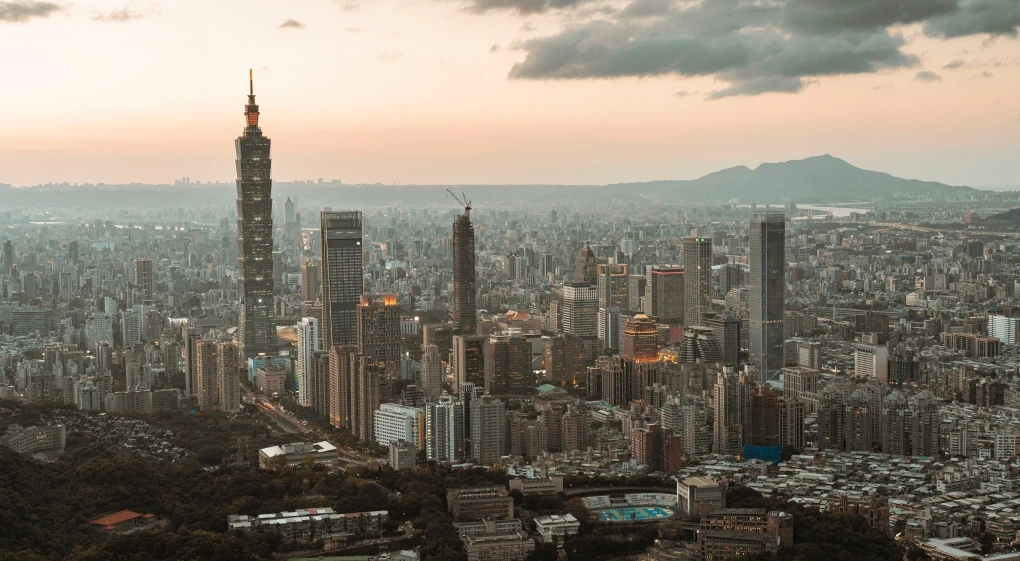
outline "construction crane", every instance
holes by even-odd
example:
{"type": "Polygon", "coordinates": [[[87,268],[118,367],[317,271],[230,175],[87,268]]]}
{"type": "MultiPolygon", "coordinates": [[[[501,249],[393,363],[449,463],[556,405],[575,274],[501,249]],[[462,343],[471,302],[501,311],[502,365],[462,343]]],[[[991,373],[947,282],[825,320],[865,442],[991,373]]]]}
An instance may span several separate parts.
{"type": "Polygon", "coordinates": [[[448,194],[455,200],[464,207],[465,213],[467,215],[469,215],[471,208],[471,202],[467,199],[465,194],[462,192],[461,196],[459,197],[453,192],[449,189],[447,189],[448,194]]]}

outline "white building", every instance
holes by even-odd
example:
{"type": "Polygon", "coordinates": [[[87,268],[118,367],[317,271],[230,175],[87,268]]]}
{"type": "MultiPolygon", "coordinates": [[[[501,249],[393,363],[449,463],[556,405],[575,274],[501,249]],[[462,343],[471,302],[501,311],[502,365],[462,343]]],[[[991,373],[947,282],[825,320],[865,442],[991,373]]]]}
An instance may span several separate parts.
{"type": "Polygon", "coordinates": [[[438,401],[426,404],[425,413],[426,433],[425,438],[426,444],[427,458],[438,462],[459,463],[465,460],[465,431],[464,402],[445,394],[440,397],[438,401]]]}
{"type": "Polygon", "coordinates": [[[137,310],[128,310],[121,313],[121,322],[123,342],[123,347],[128,347],[141,342],[142,328],[142,316],[137,310]]]}
{"type": "Polygon", "coordinates": [[[403,440],[414,443],[418,442],[418,416],[422,412],[420,408],[392,403],[383,403],[374,413],[374,439],[381,446],[389,446],[391,442],[403,440]]]}
{"type": "Polygon", "coordinates": [[[571,536],[578,533],[580,526],[579,521],[571,514],[567,513],[562,515],[550,515],[537,517],[534,519],[536,530],[545,542],[553,542],[556,538],[561,544],[567,536],[571,536]]]}
{"type": "Polygon", "coordinates": [[[580,337],[593,337],[597,335],[599,305],[598,300],[598,290],[596,286],[588,283],[568,283],[563,286],[563,332],[580,337]]]}
{"type": "Polygon", "coordinates": [[[95,348],[96,344],[103,342],[108,342],[112,343],[114,339],[113,334],[113,323],[111,315],[97,312],[92,315],[86,322],[86,341],[88,349],[95,348]]]}
{"type": "Polygon", "coordinates": [[[1004,344],[1008,344],[1013,345],[1017,344],[1017,332],[1020,325],[1020,317],[1009,317],[1001,315],[989,315],[987,328],[989,337],[997,338],[1004,344]]]}
{"type": "Polygon", "coordinates": [[[853,347],[854,349],[854,355],[855,375],[859,377],[864,377],[878,380],[883,383],[888,383],[888,351],[886,345],[872,345],[861,343],[855,343],[853,347]]]}
{"type": "Polygon", "coordinates": [[[262,469],[273,468],[277,458],[283,457],[286,464],[291,467],[302,466],[306,460],[311,459],[316,465],[324,465],[331,469],[339,466],[339,455],[336,447],[327,441],[322,441],[317,443],[294,443],[264,448],[259,451],[259,464],[262,469]]]}
{"type": "Polygon", "coordinates": [[[314,401],[312,383],[312,367],[313,353],[319,350],[319,320],[311,317],[304,317],[296,324],[297,334],[297,359],[295,367],[295,378],[298,388],[298,403],[304,406],[314,406],[314,401]]]}

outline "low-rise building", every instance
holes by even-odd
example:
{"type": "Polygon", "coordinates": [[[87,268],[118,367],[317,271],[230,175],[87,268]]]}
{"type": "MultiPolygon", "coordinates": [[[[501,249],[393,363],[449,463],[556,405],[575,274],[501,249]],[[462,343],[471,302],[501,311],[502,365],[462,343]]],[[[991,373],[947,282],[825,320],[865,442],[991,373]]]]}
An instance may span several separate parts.
{"type": "Polygon", "coordinates": [[[269,447],[261,449],[259,453],[259,464],[261,469],[268,469],[276,467],[281,460],[288,467],[297,467],[303,465],[306,460],[310,459],[317,465],[323,465],[331,469],[339,468],[339,457],[336,447],[327,441],[322,441],[317,443],[292,443],[269,447]]]}
{"type": "Polygon", "coordinates": [[[397,440],[389,443],[388,458],[388,462],[391,468],[398,470],[403,469],[414,469],[416,465],[418,451],[414,445],[404,440],[397,440]]]}
{"type": "Polygon", "coordinates": [[[256,516],[242,515],[229,515],[228,520],[228,528],[246,531],[279,533],[284,540],[291,542],[311,542],[325,540],[343,543],[353,540],[379,536],[382,531],[382,525],[388,518],[388,511],[375,511],[344,513],[337,513],[331,508],[321,508],[301,509],[288,512],[261,514],[256,516]]]}
{"type": "Polygon", "coordinates": [[[22,427],[18,425],[9,425],[6,432],[0,442],[20,454],[30,454],[52,450],[63,450],[66,442],[66,432],[65,425],[22,427]]]}
{"type": "Polygon", "coordinates": [[[494,520],[489,518],[485,518],[481,520],[468,522],[458,522],[453,525],[461,537],[471,536],[514,533],[523,531],[523,522],[519,519],[515,518],[504,520],[494,520]]]}
{"type": "Polygon", "coordinates": [[[561,542],[568,536],[576,535],[580,528],[580,522],[570,513],[559,515],[551,515],[536,517],[534,521],[537,532],[545,542],[552,542],[557,540],[561,542]]]}
{"type": "Polygon", "coordinates": [[[123,510],[119,512],[105,515],[90,520],[89,523],[92,527],[106,532],[115,533],[130,533],[135,531],[147,529],[152,527],[155,521],[155,515],[148,513],[144,514],[128,510],[123,510]]]}
{"type": "Polygon", "coordinates": [[[514,478],[509,481],[509,491],[519,491],[525,495],[531,494],[554,495],[563,492],[563,480],[562,476],[550,476],[552,477],[534,478],[514,478]]]}
{"type": "Polygon", "coordinates": [[[500,519],[508,519],[513,518],[514,510],[513,500],[509,495],[506,488],[498,487],[478,487],[455,489],[448,490],[447,499],[448,508],[457,521],[477,521],[485,518],[500,519]]]}
{"type": "Polygon", "coordinates": [[[713,508],[725,508],[725,498],[726,486],[708,477],[694,476],[681,479],[677,479],[677,505],[681,513],[689,515],[699,513],[699,503],[710,503],[713,508]]]}
{"type": "Polygon", "coordinates": [[[468,561],[523,561],[535,548],[535,542],[523,531],[509,534],[470,536],[463,538],[468,561]]]}

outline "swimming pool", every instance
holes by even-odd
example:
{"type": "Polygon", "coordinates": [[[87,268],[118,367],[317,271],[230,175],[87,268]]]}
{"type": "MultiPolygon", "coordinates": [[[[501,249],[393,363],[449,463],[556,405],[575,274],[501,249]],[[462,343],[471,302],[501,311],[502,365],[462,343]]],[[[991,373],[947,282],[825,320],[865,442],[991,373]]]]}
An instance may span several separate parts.
{"type": "Polygon", "coordinates": [[[673,515],[673,511],[669,509],[660,507],[625,507],[602,510],[598,514],[598,520],[605,522],[615,522],[648,521],[659,520],[668,518],[673,515]]]}

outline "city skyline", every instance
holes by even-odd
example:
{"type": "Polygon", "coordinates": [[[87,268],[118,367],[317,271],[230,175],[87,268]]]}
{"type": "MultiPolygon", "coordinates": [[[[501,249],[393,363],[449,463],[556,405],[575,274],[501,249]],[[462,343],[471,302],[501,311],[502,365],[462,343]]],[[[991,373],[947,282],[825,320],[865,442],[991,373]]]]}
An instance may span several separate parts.
{"type": "Polygon", "coordinates": [[[1018,169],[1010,153],[1020,131],[1020,107],[1012,94],[1020,78],[1015,54],[1017,15],[1004,0],[922,2],[890,15],[875,1],[821,15],[797,0],[774,3],[781,13],[755,15],[741,2],[727,0],[737,31],[749,32],[761,16],[789,39],[771,44],[776,58],[750,62],[743,38],[711,24],[713,15],[695,5],[663,3],[658,13],[642,3],[583,1],[562,10],[543,3],[451,2],[393,4],[322,1],[288,5],[226,1],[212,6],[189,1],[124,5],[103,1],[87,6],[40,2],[14,2],[25,9],[0,12],[1,44],[13,53],[4,75],[27,86],[13,91],[9,103],[18,109],[0,119],[0,181],[18,186],[61,181],[167,183],[180,176],[219,181],[231,176],[224,162],[236,87],[248,67],[255,68],[264,100],[275,108],[269,122],[279,143],[277,174],[280,178],[335,177],[350,183],[602,183],[695,177],[721,168],[832,153],[865,167],[898,175],[980,187],[1014,184],[1018,169]],[[619,51],[613,37],[641,48],[648,34],[669,23],[679,12],[705,28],[695,36],[681,26],[669,27],[660,58],[619,51]],[[687,68],[689,37],[712,39],[705,48],[710,55],[731,42],[741,64],[712,59],[701,69],[687,68]],[[789,59],[825,38],[833,52],[797,66],[789,59]],[[604,51],[609,69],[583,58],[590,48],[604,51]],[[563,49],[560,66],[549,62],[554,46],[563,49]],[[974,5],[988,8],[981,18],[972,13],[974,5]],[[577,36],[588,36],[585,48],[577,48],[577,36]],[[180,38],[174,49],[167,48],[167,38],[180,38]]]}

